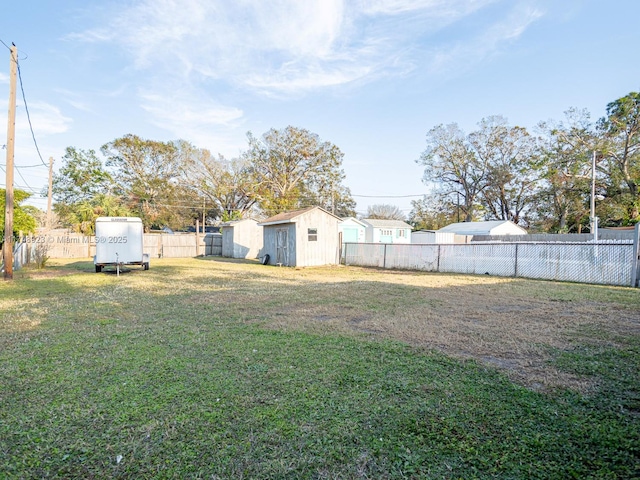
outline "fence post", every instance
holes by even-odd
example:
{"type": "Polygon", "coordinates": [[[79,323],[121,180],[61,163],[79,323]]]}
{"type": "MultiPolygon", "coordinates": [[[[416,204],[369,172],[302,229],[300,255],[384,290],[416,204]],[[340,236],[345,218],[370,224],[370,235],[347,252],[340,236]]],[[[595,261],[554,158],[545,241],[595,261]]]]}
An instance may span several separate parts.
{"type": "Polygon", "coordinates": [[[517,277],[518,275],[518,242],[516,242],[515,245],[515,258],[514,273],[514,277],[517,277]]]}
{"type": "Polygon", "coordinates": [[[386,264],[387,248],[387,244],[384,244],[383,262],[383,268],[386,269],[386,264]]]}
{"type": "Polygon", "coordinates": [[[633,287],[639,287],[638,283],[640,274],[640,222],[635,227],[634,233],[633,246],[633,259],[631,285],[633,287]]]}

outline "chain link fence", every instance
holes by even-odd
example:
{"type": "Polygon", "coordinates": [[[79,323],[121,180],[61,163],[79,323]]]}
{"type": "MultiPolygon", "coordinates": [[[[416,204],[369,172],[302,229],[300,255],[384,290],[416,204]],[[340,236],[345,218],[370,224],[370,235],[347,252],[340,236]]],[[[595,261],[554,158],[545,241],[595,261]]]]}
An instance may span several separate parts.
{"type": "Polygon", "coordinates": [[[343,262],[348,265],[448,273],[481,274],[508,277],[517,277],[610,285],[631,286],[637,266],[637,254],[632,243],[519,243],[432,244],[424,245],[402,244],[378,244],[346,243],[343,248],[343,262]]]}

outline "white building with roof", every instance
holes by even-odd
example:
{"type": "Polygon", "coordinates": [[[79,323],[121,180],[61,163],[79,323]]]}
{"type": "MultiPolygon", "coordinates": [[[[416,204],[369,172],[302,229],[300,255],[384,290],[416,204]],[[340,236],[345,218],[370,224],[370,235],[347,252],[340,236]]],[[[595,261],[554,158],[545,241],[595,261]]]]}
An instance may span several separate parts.
{"type": "Polygon", "coordinates": [[[240,220],[227,222],[222,224],[222,256],[232,258],[256,258],[260,256],[260,251],[263,244],[263,228],[259,226],[257,221],[250,218],[240,220]]]}
{"type": "Polygon", "coordinates": [[[310,207],[304,209],[281,213],[265,220],[257,225],[263,227],[263,239],[264,243],[262,251],[264,264],[301,267],[339,264],[339,248],[338,223],[342,219],[319,207],[310,207]]]}
{"type": "Polygon", "coordinates": [[[412,227],[404,221],[383,219],[362,219],[361,222],[365,224],[366,228],[365,233],[365,243],[371,243],[410,244],[412,227]]]}
{"type": "Polygon", "coordinates": [[[465,235],[469,236],[480,235],[526,235],[528,232],[523,228],[508,220],[496,220],[494,221],[464,222],[454,223],[442,228],[437,231],[440,232],[450,232],[459,235],[465,235]]]}
{"type": "Polygon", "coordinates": [[[342,243],[364,243],[366,238],[366,224],[359,220],[353,217],[342,218],[342,221],[338,225],[339,232],[341,235],[342,243]]]}
{"type": "Polygon", "coordinates": [[[456,243],[455,233],[449,232],[445,232],[430,230],[422,230],[418,231],[413,231],[411,234],[411,244],[451,244],[456,243]]]}

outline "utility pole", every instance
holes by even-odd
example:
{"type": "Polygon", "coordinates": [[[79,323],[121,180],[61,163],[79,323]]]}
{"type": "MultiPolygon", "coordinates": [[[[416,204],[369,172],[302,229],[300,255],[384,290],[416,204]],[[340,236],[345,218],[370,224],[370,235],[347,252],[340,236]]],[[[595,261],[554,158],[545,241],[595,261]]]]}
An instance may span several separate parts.
{"type": "Polygon", "coordinates": [[[47,214],[47,230],[51,230],[52,226],[52,193],[53,171],[53,164],[54,160],[52,156],[49,159],[49,168],[48,191],[47,214]]]}
{"type": "Polygon", "coordinates": [[[4,239],[3,257],[4,265],[4,280],[13,280],[13,236],[14,192],[13,188],[14,178],[14,152],[16,100],[17,59],[17,47],[12,44],[10,51],[10,86],[7,131],[6,166],[6,193],[5,216],[4,239]]]}
{"type": "Polygon", "coordinates": [[[205,229],[206,221],[206,200],[207,199],[203,198],[203,203],[202,222],[202,231],[203,235],[206,234],[206,227],[205,229]]]}
{"type": "Polygon", "coordinates": [[[594,242],[598,242],[598,219],[595,212],[595,203],[596,197],[595,193],[596,169],[596,152],[594,149],[592,157],[592,177],[590,210],[591,232],[593,234],[593,238],[594,242]]]}

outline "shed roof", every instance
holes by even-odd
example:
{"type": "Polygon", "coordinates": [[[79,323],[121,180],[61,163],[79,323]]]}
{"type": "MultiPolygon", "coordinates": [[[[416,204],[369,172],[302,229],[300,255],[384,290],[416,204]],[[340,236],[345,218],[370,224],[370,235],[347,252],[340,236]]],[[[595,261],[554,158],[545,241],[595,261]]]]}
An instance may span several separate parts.
{"type": "Polygon", "coordinates": [[[320,207],[314,206],[302,209],[288,212],[283,212],[267,219],[259,223],[258,225],[263,226],[290,223],[295,223],[297,218],[315,209],[319,210],[335,218],[339,221],[341,220],[340,218],[327,211],[320,207]]]}
{"type": "Polygon", "coordinates": [[[399,220],[381,219],[372,219],[368,218],[366,219],[362,219],[362,222],[372,227],[377,228],[410,228],[411,230],[412,226],[403,221],[399,220]]]}
{"type": "Polygon", "coordinates": [[[354,217],[344,217],[346,218],[342,218],[340,223],[343,224],[347,222],[352,222],[358,224],[363,227],[366,227],[366,224],[362,221],[354,217]]]}
{"type": "Polygon", "coordinates": [[[523,228],[508,220],[496,220],[494,221],[466,222],[453,223],[438,230],[440,232],[450,232],[462,235],[493,235],[498,234],[509,235],[522,235],[527,234],[527,231],[523,228]]]}
{"type": "Polygon", "coordinates": [[[234,220],[226,222],[225,222],[219,225],[222,227],[232,227],[238,224],[245,222],[251,222],[258,223],[256,219],[250,218],[246,218],[244,219],[234,220]]]}

